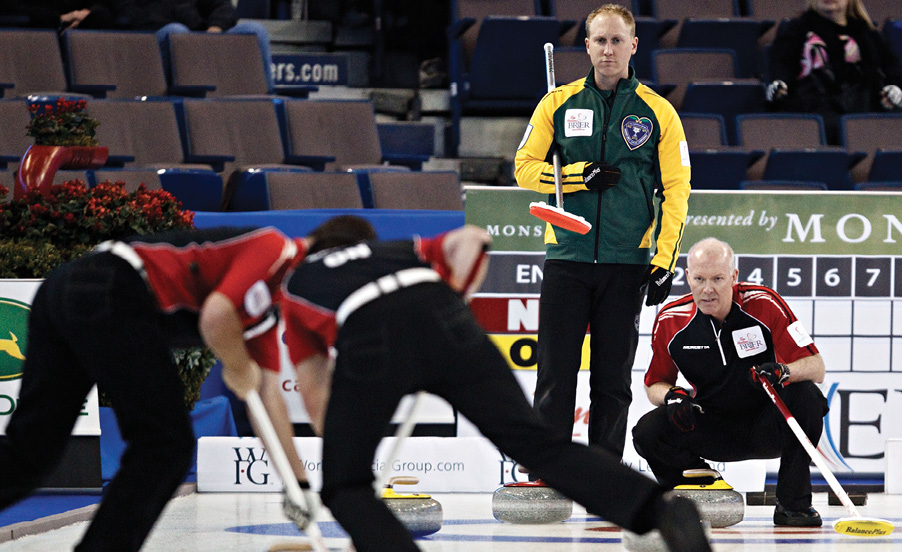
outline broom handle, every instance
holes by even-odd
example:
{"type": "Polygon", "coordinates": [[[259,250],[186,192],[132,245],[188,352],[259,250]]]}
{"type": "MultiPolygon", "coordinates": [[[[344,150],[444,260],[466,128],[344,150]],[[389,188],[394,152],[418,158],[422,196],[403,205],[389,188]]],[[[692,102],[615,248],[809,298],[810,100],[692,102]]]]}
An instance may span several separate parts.
{"type": "MultiPolygon", "coordinates": [[[[557,207],[563,210],[563,196],[561,178],[561,163],[559,151],[556,145],[553,154],[553,171],[555,187],[555,198],[557,207]]],[[[547,92],[550,92],[556,88],[556,84],[554,66],[554,46],[550,43],[544,43],[547,92]]]]}
{"type": "MultiPolygon", "coordinates": [[[[247,394],[245,401],[254,418],[260,433],[260,437],[284,485],[287,497],[297,505],[306,504],[310,508],[295,476],[287,456],[279,440],[271,420],[266,411],[259,393],[252,389],[247,394]]],[[[327,550],[322,540],[322,534],[315,520],[311,518],[305,532],[310,539],[310,543],[316,552],[326,552],[327,550]]]]}
{"type": "Polygon", "coordinates": [[[426,395],[426,392],[421,390],[416,393],[415,398],[409,412],[407,419],[400,425],[396,431],[393,446],[388,456],[388,464],[376,481],[374,487],[377,497],[381,499],[383,489],[390,476],[390,464],[392,460],[399,452],[404,441],[412,434],[416,421],[415,416],[418,408],[422,401],[421,399],[426,395]]]}
{"type": "Polygon", "coordinates": [[[828,483],[830,487],[853,517],[861,517],[859,512],[829,468],[821,455],[816,449],[794,417],[769,381],[754,375],[759,380],[767,394],[783,415],[788,425],[820,471],[828,483]]]}

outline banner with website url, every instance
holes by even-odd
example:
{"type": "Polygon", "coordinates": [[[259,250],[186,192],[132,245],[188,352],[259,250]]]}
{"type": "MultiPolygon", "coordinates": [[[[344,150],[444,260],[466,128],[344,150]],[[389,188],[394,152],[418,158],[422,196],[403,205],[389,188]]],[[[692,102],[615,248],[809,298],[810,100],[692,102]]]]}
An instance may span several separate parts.
{"type": "MultiPolygon", "coordinates": [[[[397,492],[490,492],[507,483],[527,480],[529,476],[518,471],[518,464],[502,453],[482,436],[452,438],[432,437],[412,437],[406,440],[396,456],[388,457],[395,444],[394,436],[384,439],[378,448],[372,466],[373,471],[377,478],[387,469],[389,476],[412,476],[420,481],[415,485],[397,486],[397,492]]],[[[203,437],[198,440],[197,483],[199,492],[280,492],[283,485],[262,443],[257,438],[217,437],[203,437]]],[[[765,482],[765,466],[763,461],[724,463],[714,465],[736,489],[742,492],[763,490],[765,482]]],[[[313,437],[294,438],[295,448],[303,461],[312,489],[320,490],[322,482],[321,440],[313,437]]],[[[652,474],[645,468],[637,467],[650,478],[652,474]]]]}

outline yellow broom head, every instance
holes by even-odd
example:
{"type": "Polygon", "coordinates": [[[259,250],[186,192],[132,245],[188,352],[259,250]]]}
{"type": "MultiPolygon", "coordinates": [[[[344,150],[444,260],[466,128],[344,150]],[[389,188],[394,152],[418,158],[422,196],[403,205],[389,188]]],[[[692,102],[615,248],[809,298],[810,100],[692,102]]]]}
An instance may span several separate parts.
{"type": "Polygon", "coordinates": [[[859,517],[839,518],[833,525],[835,532],[846,535],[860,537],[880,537],[892,534],[894,530],[894,526],[890,521],[880,519],[859,517]]]}

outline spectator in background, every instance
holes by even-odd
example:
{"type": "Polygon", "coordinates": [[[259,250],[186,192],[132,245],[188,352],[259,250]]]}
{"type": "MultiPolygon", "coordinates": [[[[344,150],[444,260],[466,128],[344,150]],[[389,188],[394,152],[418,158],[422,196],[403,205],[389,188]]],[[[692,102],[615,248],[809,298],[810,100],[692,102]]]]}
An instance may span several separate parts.
{"type": "Polygon", "coordinates": [[[113,16],[110,4],[112,0],[47,0],[38,2],[34,0],[11,0],[3,2],[1,13],[3,25],[56,29],[61,32],[72,28],[89,29],[105,29],[113,27],[113,16]]]}
{"type": "Polygon", "coordinates": [[[771,50],[770,71],[773,80],[767,87],[767,100],[779,111],[817,113],[824,117],[828,143],[840,144],[839,118],[844,114],[849,113],[902,109],[902,66],[873,24],[861,0],[808,0],[808,10],[799,16],[781,24],[771,50]]]}
{"type": "Polygon", "coordinates": [[[115,4],[116,20],[125,29],[155,31],[159,41],[167,80],[171,74],[171,64],[169,42],[169,34],[196,31],[216,33],[254,34],[260,46],[269,92],[274,91],[274,84],[271,65],[272,61],[270,44],[268,32],[260,23],[248,21],[238,22],[235,10],[230,0],[113,0],[115,4]]]}

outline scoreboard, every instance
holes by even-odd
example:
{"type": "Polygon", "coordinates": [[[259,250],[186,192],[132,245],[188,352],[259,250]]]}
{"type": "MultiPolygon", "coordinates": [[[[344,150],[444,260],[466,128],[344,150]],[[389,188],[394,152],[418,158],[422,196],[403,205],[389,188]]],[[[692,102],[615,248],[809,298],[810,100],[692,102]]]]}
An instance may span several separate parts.
{"type": "MultiPolygon", "coordinates": [[[[782,295],[813,338],[824,359],[827,373],[821,388],[831,406],[820,447],[835,471],[883,475],[885,440],[902,437],[902,215],[902,194],[885,192],[795,192],[693,191],[670,300],[690,292],[685,272],[688,247],[705,237],[714,237],[729,243],[735,251],[740,280],[770,287],[782,295]]],[[[528,204],[546,197],[520,188],[470,187],[466,189],[466,222],[487,229],[494,239],[486,281],[470,306],[509,363],[528,395],[534,387],[535,345],[544,254],[545,223],[529,215],[528,204]]],[[[630,424],[651,408],[644,396],[642,378],[649,362],[652,325],[659,307],[644,307],[640,319],[640,339],[633,370],[633,402],[630,409],[630,424]]],[[[582,414],[589,410],[586,390],[578,390],[576,439],[582,414]]],[[[583,372],[588,370],[588,342],[583,350],[583,372]]],[[[628,442],[625,460],[633,453],[628,442]]],[[[581,372],[581,387],[588,374],[581,372]]]]}
{"type": "MultiPolygon", "coordinates": [[[[902,298],[902,257],[880,256],[789,256],[737,255],[737,265],[740,280],[773,288],[785,298],[797,297],[816,298],[902,298]]],[[[684,276],[686,260],[684,254],[679,260],[674,281],[673,294],[689,293],[689,288],[684,276]]]]}

